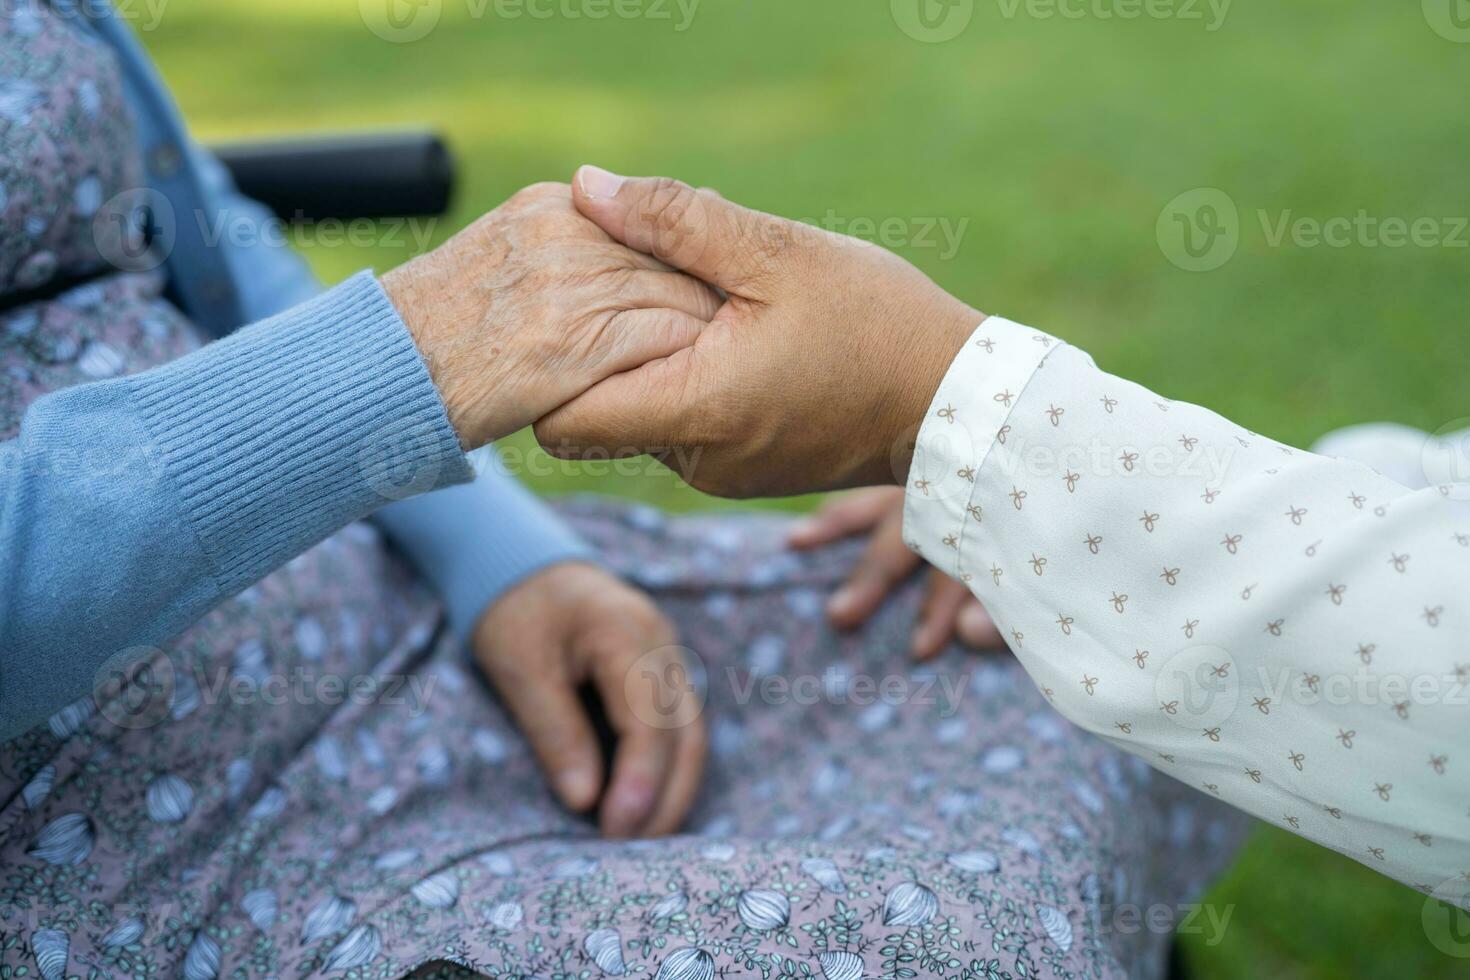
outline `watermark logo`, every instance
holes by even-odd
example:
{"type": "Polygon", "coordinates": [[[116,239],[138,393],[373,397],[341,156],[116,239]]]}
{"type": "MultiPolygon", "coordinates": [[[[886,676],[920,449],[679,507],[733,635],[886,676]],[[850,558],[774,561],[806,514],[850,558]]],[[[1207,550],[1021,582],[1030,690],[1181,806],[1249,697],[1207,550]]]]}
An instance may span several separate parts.
{"type": "MultiPolygon", "coordinates": [[[[1197,645],[1178,652],[1163,664],[1155,680],[1155,697],[1158,711],[1180,727],[1196,730],[1205,738],[1218,742],[1221,727],[1235,713],[1241,697],[1241,680],[1232,657],[1224,648],[1211,645],[1197,645]]],[[[1142,667],[1147,664],[1148,651],[1139,650],[1134,659],[1142,667]]],[[[1186,623],[1186,630],[1193,628],[1186,623]]]]}
{"type": "Polygon", "coordinates": [[[673,181],[660,181],[653,192],[642,197],[637,208],[629,211],[622,241],[647,241],[649,252],[668,264],[680,269],[695,267],[706,258],[711,222],[705,196],[686,185],[673,181]]]}
{"type": "Polygon", "coordinates": [[[1177,267],[1192,272],[1207,272],[1219,269],[1232,259],[1240,243],[1240,220],[1238,208],[1230,196],[1218,188],[1197,188],[1178,195],[1165,206],[1156,221],[1156,236],[1159,247],[1167,259],[1177,267]]]}
{"type": "Polygon", "coordinates": [[[973,497],[974,485],[968,472],[973,460],[983,457],[983,448],[994,441],[994,427],[977,437],[964,422],[947,415],[951,422],[943,426],[933,426],[926,432],[920,427],[913,427],[902,433],[890,448],[889,461],[895,478],[927,503],[954,502],[966,503],[973,497]],[[918,440],[919,432],[924,432],[923,441],[918,440]]]}
{"type": "Polygon", "coordinates": [[[434,488],[440,475],[441,462],[445,457],[441,427],[431,423],[417,424],[405,421],[398,421],[378,429],[363,444],[357,459],[359,474],[374,491],[387,500],[396,501],[419,495],[434,488]]]}
{"type": "Polygon", "coordinates": [[[1447,488],[1447,495],[1456,500],[1470,500],[1470,418],[1462,418],[1444,425],[1427,439],[1422,454],[1422,469],[1429,485],[1447,488]]]}
{"type": "Polygon", "coordinates": [[[437,26],[442,14],[442,0],[359,0],[360,15],[364,23],[373,34],[390,43],[409,43],[423,39],[437,26]]]}
{"type": "Polygon", "coordinates": [[[923,43],[938,44],[955,39],[967,29],[974,15],[975,0],[890,0],[891,13],[896,24],[908,36],[923,43]]]}
{"type": "Polygon", "coordinates": [[[1470,43],[1470,0],[1422,0],[1423,14],[1430,27],[1443,38],[1456,43],[1470,43]]]}
{"type": "Polygon", "coordinates": [[[1465,895],[1463,879],[1451,879],[1442,883],[1428,894],[1421,911],[1421,924],[1429,941],[1442,953],[1455,958],[1470,958],[1470,898],[1465,895]]]}
{"type": "Polygon", "coordinates": [[[120,729],[137,730],[152,728],[169,716],[177,690],[176,672],[172,660],[159,649],[151,647],[132,647],[119,651],[102,664],[94,676],[93,696],[100,713],[120,729]]]}
{"type": "Polygon", "coordinates": [[[674,645],[651,650],[637,659],[624,676],[624,696],[631,709],[640,722],[658,730],[676,730],[691,724],[702,715],[707,697],[707,676],[702,659],[696,652],[685,647],[674,645]]]}
{"type": "Polygon", "coordinates": [[[93,217],[92,230],[94,242],[102,258],[118,270],[128,272],[144,272],[156,269],[168,261],[177,240],[177,217],[172,205],[164,195],[150,188],[133,188],[119,193],[103,203],[93,217]]]}

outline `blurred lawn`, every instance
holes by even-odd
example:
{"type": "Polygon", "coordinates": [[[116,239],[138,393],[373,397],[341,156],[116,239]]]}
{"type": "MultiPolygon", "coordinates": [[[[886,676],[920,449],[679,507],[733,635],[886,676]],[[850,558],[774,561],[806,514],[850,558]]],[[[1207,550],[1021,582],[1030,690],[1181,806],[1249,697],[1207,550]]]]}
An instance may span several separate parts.
{"type": "MultiPolygon", "coordinates": [[[[213,0],[167,7],[159,28],[144,37],[200,136],[214,138],[395,124],[434,125],[452,137],[464,175],[455,215],[439,225],[436,241],[528,182],[566,178],[585,160],[629,173],[672,173],[754,206],[795,217],[967,224],[957,254],[916,241],[898,249],[971,304],[1040,325],[1090,350],[1104,367],[1297,445],[1341,424],[1386,418],[1430,429],[1470,414],[1464,375],[1470,360],[1470,248],[1272,247],[1259,216],[1444,218],[1468,215],[1470,48],[1434,34],[1416,3],[1351,0],[1237,3],[1215,33],[1196,20],[1036,19],[1000,0],[980,0],[968,31],[945,45],[918,44],[896,28],[887,0],[705,0],[685,33],[671,20],[505,19],[477,0],[447,0],[438,30],[414,44],[387,44],[366,30],[354,0],[213,0]],[[1222,270],[1192,275],[1169,264],[1154,237],[1160,210],[1179,193],[1198,187],[1223,188],[1241,208],[1241,250],[1222,270]]],[[[1263,830],[1209,899],[1237,906],[1224,942],[1184,941],[1198,977],[1455,977],[1470,967],[1433,949],[1420,927],[1422,896],[1276,830],[1263,830]]],[[[668,476],[589,475],[533,454],[525,460],[538,489],[617,492],[681,510],[714,505],[668,476]]],[[[398,264],[412,247],[307,249],[324,278],[398,264]]]]}

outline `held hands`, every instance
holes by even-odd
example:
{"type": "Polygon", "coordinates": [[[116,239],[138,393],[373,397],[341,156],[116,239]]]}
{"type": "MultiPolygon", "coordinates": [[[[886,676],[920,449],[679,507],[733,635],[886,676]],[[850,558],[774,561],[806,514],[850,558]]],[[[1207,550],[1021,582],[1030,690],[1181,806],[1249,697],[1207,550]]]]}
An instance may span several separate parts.
{"type": "Polygon", "coordinates": [[[585,166],[572,187],[547,183],[525,189],[436,250],[384,275],[382,285],[410,328],[464,447],[476,448],[535,422],[541,444],[557,456],[666,454],[694,487],[725,496],[745,497],[902,482],[919,422],[955,353],[984,318],[897,256],[867,243],[747,209],[668,179],[625,179],[585,166]]]}
{"type": "Polygon", "coordinates": [[[584,166],[574,182],[575,207],[612,238],[723,290],[727,299],[691,344],[604,380],[536,424],[537,439],[552,454],[571,458],[588,453],[660,454],[694,487],[726,497],[775,495],[904,481],[916,430],[952,359],[985,316],[950,296],[910,264],[876,246],[733,205],[717,195],[665,179],[626,179],[584,166]]]}
{"type": "Polygon", "coordinates": [[[411,261],[382,277],[383,287],[409,327],[464,448],[475,448],[522,429],[599,381],[690,345],[719,306],[719,298],[708,287],[616,242],[575,210],[567,185],[541,184],[525,189],[432,252],[411,261]]]}
{"type": "Polygon", "coordinates": [[[675,832],[691,806],[703,772],[707,736],[695,702],[681,692],[644,683],[645,679],[683,675],[673,627],[647,597],[596,566],[568,562],[545,569],[504,595],[483,614],[472,641],[476,659],[523,732],[560,800],[573,811],[588,811],[600,800],[599,823],[609,837],[654,836],[675,832]],[[607,787],[601,748],[577,691],[589,684],[600,698],[618,743],[607,787]]]}

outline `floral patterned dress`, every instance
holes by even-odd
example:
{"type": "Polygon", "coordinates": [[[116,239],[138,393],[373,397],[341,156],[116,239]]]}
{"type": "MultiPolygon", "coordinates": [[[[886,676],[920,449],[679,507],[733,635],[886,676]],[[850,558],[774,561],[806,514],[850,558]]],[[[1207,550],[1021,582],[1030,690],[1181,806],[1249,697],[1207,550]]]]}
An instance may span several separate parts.
{"type": "MultiPolygon", "coordinates": [[[[1056,715],[1010,657],[951,653],[924,668],[906,663],[906,637],[920,598],[910,585],[863,632],[837,636],[823,624],[823,599],[856,559],[855,544],[797,557],[783,549],[784,523],[775,517],[667,517],[647,509],[578,501],[564,511],[614,569],[651,591],[697,660],[714,744],[707,782],[686,834],[659,841],[610,842],[557,805],[502,707],[447,636],[438,602],[368,526],[355,524],[213,611],[121,686],[107,685],[0,749],[0,977],[399,977],[419,971],[511,978],[918,977],[1136,977],[1162,974],[1169,934],[1119,926],[1121,910],[1185,904],[1229,858],[1244,825],[1237,815],[1079,731],[1056,715]]],[[[9,439],[31,400],[63,386],[150,368],[192,350],[202,340],[166,298],[158,275],[113,272],[98,255],[90,225],[103,201],[138,182],[141,171],[114,63],[71,18],[44,5],[19,4],[0,18],[0,433],[9,439]]]]}

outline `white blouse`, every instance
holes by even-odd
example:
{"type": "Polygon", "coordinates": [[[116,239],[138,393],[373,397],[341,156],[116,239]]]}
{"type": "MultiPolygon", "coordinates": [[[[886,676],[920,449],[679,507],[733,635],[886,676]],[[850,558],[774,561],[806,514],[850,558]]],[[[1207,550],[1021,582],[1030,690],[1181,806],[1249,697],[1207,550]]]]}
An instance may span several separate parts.
{"type": "Polygon", "coordinates": [[[1021,663],[1062,715],[1171,775],[1428,893],[1463,904],[1470,888],[1470,500],[1470,485],[1457,482],[1414,492],[1362,465],[1286,447],[1197,406],[1169,400],[1098,369],[1088,355],[1036,330],[994,317],[985,321],[950,368],[920,432],[907,493],[905,529],[910,546],[982,598],[1021,663]]]}

